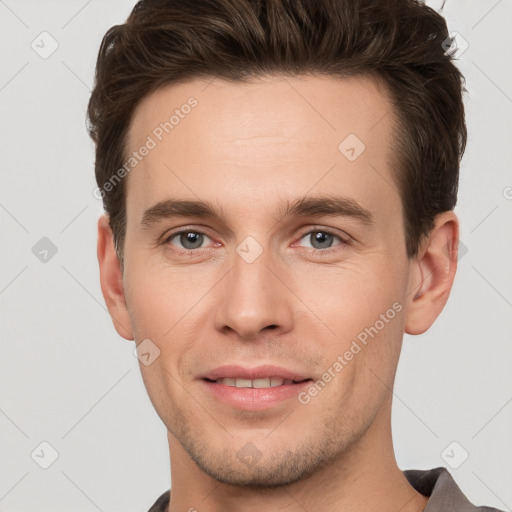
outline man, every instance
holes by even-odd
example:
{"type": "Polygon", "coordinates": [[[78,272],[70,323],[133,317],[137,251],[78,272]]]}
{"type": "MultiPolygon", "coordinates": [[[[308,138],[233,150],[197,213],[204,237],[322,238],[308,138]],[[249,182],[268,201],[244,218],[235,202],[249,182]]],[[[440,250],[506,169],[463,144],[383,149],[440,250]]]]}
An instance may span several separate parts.
{"type": "Polygon", "coordinates": [[[171,463],[172,492],[161,495],[150,511],[263,511],[343,510],[386,511],[495,510],[471,505],[446,469],[401,472],[394,457],[391,430],[392,390],[404,332],[420,335],[432,325],[447,301],[456,271],[459,227],[454,213],[459,165],[467,141],[462,95],[463,79],[446,50],[447,28],[442,17],[419,1],[280,0],[154,1],[139,1],[126,23],[108,30],[99,52],[95,86],[89,105],[90,133],[96,144],[96,179],[106,212],[98,221],[98,254],[102,292],[118,334],[137,343],[142,375],[151,401],[167,429],[171,463]]]}

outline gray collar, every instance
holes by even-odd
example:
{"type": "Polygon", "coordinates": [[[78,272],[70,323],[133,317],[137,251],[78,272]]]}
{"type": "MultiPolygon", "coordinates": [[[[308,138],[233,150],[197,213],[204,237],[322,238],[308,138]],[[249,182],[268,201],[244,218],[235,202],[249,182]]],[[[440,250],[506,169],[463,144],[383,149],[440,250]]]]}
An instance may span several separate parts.
{"type": "Polygon", "coordinates": [[[430,498],[423,512],[439,512],[444,511],[469,512],[502,512],[497,509],[488,507],[478,507],[472,504],[466,497],[458,486],[453,478],[446,468],[442,467],[438,467],[430,470],[407,470],[403,471],[404,475],[415,490],[430,498]]]}
{"type": "MultiPolygon", "coordinates": [[[[482,506],[478,507],[473,505],[462,492],[449,472],[443,466],[428,470],[406,470],[402,472],[413,488],[420,493],[429,498],[428,502],[423,512],[505,512],[494,508],[482,506]]],[[[165,492],[167,493],[162,494],[148,512],[166,512],[170,498],[170,491],[165,492]]]]}

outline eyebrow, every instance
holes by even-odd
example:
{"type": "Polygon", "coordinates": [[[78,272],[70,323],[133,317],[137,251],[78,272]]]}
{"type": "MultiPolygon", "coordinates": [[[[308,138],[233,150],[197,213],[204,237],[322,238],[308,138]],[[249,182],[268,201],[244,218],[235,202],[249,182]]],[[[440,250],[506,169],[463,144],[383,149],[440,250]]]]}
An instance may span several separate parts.
{"type": "MultiPolygon", "coordinates": [[[[317,216],[350,217],[357,219],[366,224],[373,224],[373,216],[371,212],[350,198],[331,196],[319,196],[311,197],[305,196],[292,201],[288,200],[278,208],[277,216],[281,218],[292,216],[317,216]]],[[[224,215],[223,209],[208,201],[185,200],[170,198],[157,203],[145,211],[141,220],[141,227],[145,229],[162,220],[178,217],[191,217],[217,219],[222,219],[224,215]]]]}

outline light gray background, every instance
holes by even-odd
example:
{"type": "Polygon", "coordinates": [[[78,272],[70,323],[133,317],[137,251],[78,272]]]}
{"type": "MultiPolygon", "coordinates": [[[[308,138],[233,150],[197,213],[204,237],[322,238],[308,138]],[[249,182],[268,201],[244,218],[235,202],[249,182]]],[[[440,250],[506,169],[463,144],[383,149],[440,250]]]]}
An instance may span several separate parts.
{"type": "MultiPolygon", "coordinates": [[[[148,400],[132,350],[135,345],[118,337],[106,312],[100,290],[96,254],[96,221],[103,207],[93,196],[93,147],[85,130],[85,111],[93,80],[94,65],[101,38],[110,26],[124,21],[134,4],[133,0],[46,1],[0,0],[0,126],[2,143],[0,205],[2,235],[0,283],[1,330],[0,379],[0,511],[145,511],[170,484],[166,431],[148,400]],[[45,60],[30,45],[45,30],[58,42],[58,49],[45,60]],[[43,264],[31,250],[43,236],[54,242],[59,252],[43,264]],[[50,454],[39,443],[48,441],[60,455],[48,469],[43,469],[31,458],[31,452],[50,454]]],[[[428,333],[417,337],[406,337],[395,389],[393,424],[397,457],[401,469],[448,466],[441,453],[448,453],[457,463],[466,449],[470,457],[457,469],[449,469],[471,501],[508,510],[512,507],[512,285],[512,71],[512,0],[448,0],[444,11],[450,30],[459,32],[470,46],[460,57],[459,65],[467,80],[468,148],[462,164],[459,202],[456,210],[461,220],[461,239],[469,251],[462,256],[452,295],[446,309],[428,333]]],[[[428,3],[439,9],[440,1],[428,3]]]]}

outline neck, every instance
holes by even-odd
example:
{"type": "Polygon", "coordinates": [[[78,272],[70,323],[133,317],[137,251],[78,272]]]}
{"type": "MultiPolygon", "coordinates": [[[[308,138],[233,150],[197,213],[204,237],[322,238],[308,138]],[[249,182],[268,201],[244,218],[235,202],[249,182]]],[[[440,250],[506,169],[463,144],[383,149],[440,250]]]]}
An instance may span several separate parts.
{"type": "Polygon", "coordinates": [[[213,479],[198,468],[172,434],[168,434],[171,459],[172,492],[168,512],[188,511],[207,512],[259,512],[263,510],[281,510],[285,512],[303,512],[307,510],[319,510],[331,512],[364,510],[370,512],[422,512],[429,499],[413,489],[396,463],[392,443],[390,413],[391,403],[384,407],[364,434],[347,452],[342,454],[335,462],[321,469],[308,478],[285,486],[268,489],[255,489],[231,486],[213,479]]]}

